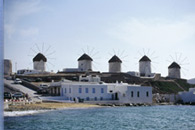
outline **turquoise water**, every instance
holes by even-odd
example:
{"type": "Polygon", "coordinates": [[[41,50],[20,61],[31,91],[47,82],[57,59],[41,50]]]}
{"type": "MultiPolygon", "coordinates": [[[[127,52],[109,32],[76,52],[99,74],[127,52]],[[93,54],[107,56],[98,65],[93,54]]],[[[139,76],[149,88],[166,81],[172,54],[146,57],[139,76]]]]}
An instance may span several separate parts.
{"type": "Polygon", "coordinates": [[[55,111],[26,116],[14,117],[5,117],[4,121],[5,129],[8,130],[195,130],[195,106],[153,106],[149,107],[120,107],[98,108],[83,109],[61,110],[55,111]]]}

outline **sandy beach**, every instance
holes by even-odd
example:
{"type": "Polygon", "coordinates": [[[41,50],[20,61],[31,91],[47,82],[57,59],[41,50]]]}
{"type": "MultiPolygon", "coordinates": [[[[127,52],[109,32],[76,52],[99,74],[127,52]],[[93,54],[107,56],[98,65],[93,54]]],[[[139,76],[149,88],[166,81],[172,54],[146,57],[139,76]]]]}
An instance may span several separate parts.
{"type": "Polygon", "coordinates": [[[19,105],[13,106],[9,106],[9,109],[4,110],[4,116],[17,116],[30,115],[38,113],[47,112],[47,111],[63,109],[76,109],[87,108],[91,108],[102,107],[98,105],[89,104],[79,103],[64,103],[48,102],[41,102],[43,103],[33,104],[19,105]]]}

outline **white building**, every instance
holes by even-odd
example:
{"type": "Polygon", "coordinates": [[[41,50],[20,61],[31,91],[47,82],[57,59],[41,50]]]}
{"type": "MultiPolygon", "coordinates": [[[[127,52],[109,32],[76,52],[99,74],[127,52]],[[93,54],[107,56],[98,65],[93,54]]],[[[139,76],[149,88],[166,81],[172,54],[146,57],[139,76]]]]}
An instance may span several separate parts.
{"type": "Polygon", "coordinates": [[[81,71],[92,71],[92,63],[93,59],[89,56],[87,54],[83,54],[78,60],[78,70],[81,71]]]}
{"type": "Polygon", "coordinates": [[[168,68],[168,76],[169,78],[173,78],[180,79],[181,78],[180,73],[180,69],[181,69],[180,65],[175,62],[173,62],[168,68]]]}
{"type": "Polygon", "coordinates": [[[33,66],[34,70],[38,70],[44,72],[46,69],[46,65],[47,59],[43,54],[39,53],[33,58],[33,66]]]}
{"type": "Polygon", "coordinates": [[[112,103],[120,103],[118,104],[125,103],[152,103],[152,87],[147,87],[136,85],[131,85],[123,83],[114,83],[114,84],[99,82],[82,82],[63,81],[59,82],[55,82],[51,83],[50,88],[51,95],[61,96],[64,100],[69,100],[73,101],[82,100],[85,102],[101,102],[106,101],[112,103]]]}
{"type": "Polygon", "coordinates": [[[139,77],[140,77],[140,73],[138,72],[133,71],[129,71],[129,72],[126,73],[130,75],[132,76],[139,77]]]}
{"type": "Polygon", "coordinates": [[[139,70],[140,76],[146,77],[150,77],[151,75],[151,61],[145,54],[139,61],[139,70]]]}
{"type": "Polygon", "coordinates": [[[109,62],[109,72],[121,72],[121,65],[122,61],[118,58],[120,57],[117,57],[115,54],[108,62],[109,62]]]}
{"type": "Polygon", "coordinates": [[[178,94],[180,99],[185,103],[195,103],[195,88],[190,88],[188,92],[184,91],[186,92],[179,92],[179,94],[178,94]]]}
{"type": "Polygon", "coordinates": [[[34,74],[38,74],[42,72],[43,71],[38,70],[34,70],[26,69],[20,69],[22,70],[17,70],[17,74],[19,75],[23,75],[34,74]]]}

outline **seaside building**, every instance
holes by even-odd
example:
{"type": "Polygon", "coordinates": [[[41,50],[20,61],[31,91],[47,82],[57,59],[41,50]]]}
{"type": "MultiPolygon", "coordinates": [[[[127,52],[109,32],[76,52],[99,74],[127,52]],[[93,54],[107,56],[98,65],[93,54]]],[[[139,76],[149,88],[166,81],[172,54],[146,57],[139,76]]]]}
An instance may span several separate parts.
{"type": "Polygon", "coordinates": [[[180,100],[182,100],[184,104],[185,103],[195,103],[195,88],[189,88],[189,91],[181,92],[178,93],[180,100]]]}
{"type": "Polygon", "coordinates": [[[151,61],[145,54],[139,61],[139,70],[140,76],[145,77],[150,77],[151,75],[151,61]]]}
{"type": "Polygon", "coordinates": [[[94,77],[89,76],[85,77],[81,77],[80,81],[86,81],[84,82],[79,82],[67,81],[54,82],[50,84],[50,91],[51,95],[55,96],[59,96],[65,100],[74,101],[79,101],[97,103],[102,103],[100,102],[109,103],[117,103],[121,104],[126,103],[152,103],[152,87],[136,85],[131,85],[124,83],[108,83],[100,82],[97,77],[94,77]]]}
{"type": "Polygon", "coordinates": [[[12,73],[12,64],[11,60],[7,59],[4,59],[4,75],[11,75],[12,73]]]}
{"type": "Polygon", "coordinates": [[[84,53],[78,60],[78,70],[81,71],[92,71],[92,63],[93,59],[88,55],[84,53]]]}
{"type": "Polygon", "coordinates": [[[179,64],[175,62],[173,62],[168,68],[168,77],[171,78],[180,79],[181,78],[180,74],[180,70],[181,68],[179,64]]]}
{"type": "Polygon", "coordinates": [[[44,72],[46,69],[46,65],[47,59],[42,53],[38,53],[33,59],[33,66],[34,70],[38,70],[44,72]]]}
{"type": "Polygon", "coordinates": [[[122,61],[120,60],[118,56],[114,55],[108,62],[109,62],[109,72],[113,73],[114,71],[114,73],[119,72],[121,72],[121,65],[122,61]]]}

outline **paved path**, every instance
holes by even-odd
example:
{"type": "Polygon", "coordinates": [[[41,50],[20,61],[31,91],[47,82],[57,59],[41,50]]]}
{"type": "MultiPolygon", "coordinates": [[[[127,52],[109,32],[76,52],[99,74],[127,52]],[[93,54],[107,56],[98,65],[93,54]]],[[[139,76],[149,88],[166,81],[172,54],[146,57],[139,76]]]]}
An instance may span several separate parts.
{"type": "Polygon", "coordinates": [[[8,80],[4,79],[4,84],[9,86],[10,87],[15,88],[13,89],[17,89],[22,92],[26,94],[26,92],[29,96],[30,97],[32,98],[38,96],[36,93],[35,95],[36,91],[30,89],[20,84],[14,84],[14,81],[12,80],[8,80]]]}

